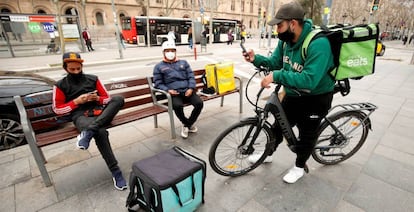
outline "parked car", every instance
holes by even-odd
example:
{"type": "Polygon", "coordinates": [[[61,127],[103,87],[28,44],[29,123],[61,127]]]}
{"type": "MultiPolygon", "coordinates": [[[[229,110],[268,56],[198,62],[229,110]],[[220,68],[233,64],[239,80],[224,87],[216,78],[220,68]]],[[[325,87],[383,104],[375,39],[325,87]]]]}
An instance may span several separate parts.
{"type": "Polygon", "coordinates": [[[386,47],[380,39],[377,44],[376,55],[379,56],[383,56],[385,52],[386,47]]]}
{"type": "Polygon", "coordinates": [[[24,134],[21,126],[19,113],[14,102],[13,96],[18,95],[22,96],[37,92],[52,90],[52,86],[54,85],[55,81],[51,79],[34,74],[21,73],[10,71],[0,71],[0,151],[18,146],[26,143],[24,134]]]}

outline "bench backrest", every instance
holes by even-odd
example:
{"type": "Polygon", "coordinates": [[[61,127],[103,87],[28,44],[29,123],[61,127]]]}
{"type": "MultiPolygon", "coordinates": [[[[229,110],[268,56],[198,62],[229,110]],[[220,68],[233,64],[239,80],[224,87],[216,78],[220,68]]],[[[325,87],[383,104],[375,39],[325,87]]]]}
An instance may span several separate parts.
{"type": "MultiPolygon", "coordinates": [[[[41,130],[48,129],[62,125],[64,123],[72,121],[68,116],[59,116],[54,113],[52,109],[52,91],[45,91],[47,92],[36,93],[22,97],[22,101],[27,113],[27,115],[31,122],[33,129],[37,131],[41,130]]],[[[137,107],[137,109],[147,104],[152,104],[153,101],[151,96],[147,78],[131,78],[129,79],[116,81],[105,83],[105,87],[111,95],[119,95],[125,97],[125,104],[123,109],[128,109],[133,107],[137,107]]]]}

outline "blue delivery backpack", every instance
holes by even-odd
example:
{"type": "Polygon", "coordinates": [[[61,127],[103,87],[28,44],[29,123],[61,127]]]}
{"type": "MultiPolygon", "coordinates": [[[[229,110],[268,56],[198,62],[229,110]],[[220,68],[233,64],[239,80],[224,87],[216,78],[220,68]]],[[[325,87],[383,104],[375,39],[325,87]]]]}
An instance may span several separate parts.
{"type": "Polygon", "coordinates": [[[206,162],[176,146],[172,148],[145,159],[133,163],[129,181],[130,192],[126,202],[126,206],[129,211],[135,211],[140,208],[146,211],[159,212],[163,211],[174,212],[191,212],[196,210],[204,201],[204,187],[206,175],[206,162]]]}

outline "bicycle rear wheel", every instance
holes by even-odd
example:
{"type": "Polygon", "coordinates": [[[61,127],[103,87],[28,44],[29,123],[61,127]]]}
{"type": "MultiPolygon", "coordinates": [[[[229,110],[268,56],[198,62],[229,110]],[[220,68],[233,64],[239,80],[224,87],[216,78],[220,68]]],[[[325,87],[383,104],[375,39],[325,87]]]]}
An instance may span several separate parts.
{"type": "Polygon", "coordinates": [[[318,162],[322,164],[329,165],[337,164],[349,158],[357,152],[366,140],[370,126],[366,114],[356,111],[346,111],[334,115],[328,118],[336,128],[345,135],[345,138],[337,131],[333,127],[329,122],[325,121],[321,124],[317,143],[311,156],[318,162]]]}
{"type": "Polygon", "coordinates": [[[220,134],[216,139],[212,145],[209,152],[209,161],[212,168],[218,174],[225,176],[240,176],[254,169],[263,162],[268,154],[269,148],[266,148],[271,141],[273,135],[269,126],[265,124],[254,141],[252,141],[253,136],[257,129],[257,119],[248,119],[235,124],[231,126],[220,134]],[[249,163],[248,157],[253,154],[262,154],[261,158],[256,163],[249,163]]]}

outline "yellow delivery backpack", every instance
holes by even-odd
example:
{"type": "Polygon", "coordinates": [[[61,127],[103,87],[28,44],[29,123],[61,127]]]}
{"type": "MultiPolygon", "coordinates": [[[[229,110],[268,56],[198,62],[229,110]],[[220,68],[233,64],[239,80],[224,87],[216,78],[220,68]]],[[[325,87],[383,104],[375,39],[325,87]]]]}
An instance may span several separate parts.
{"type": "Polygon", "coordinates": [[[213,87],[218,94],[222,94],[229,91],[233,90],[236,88],[234,76],[234,66],[233,62],[220,62],[222,63],[213,64],[209,64],[205,65],[207,86],[208,88],[213,87]]]}

